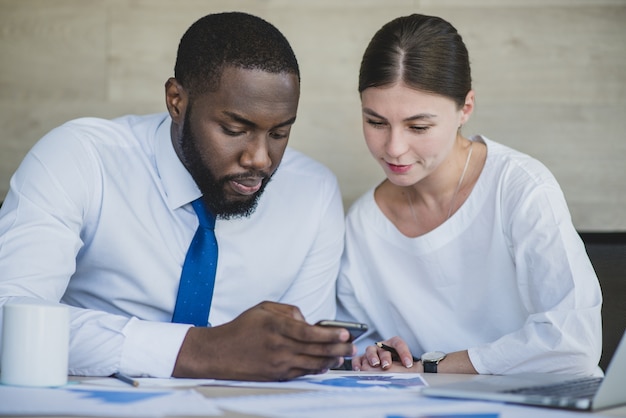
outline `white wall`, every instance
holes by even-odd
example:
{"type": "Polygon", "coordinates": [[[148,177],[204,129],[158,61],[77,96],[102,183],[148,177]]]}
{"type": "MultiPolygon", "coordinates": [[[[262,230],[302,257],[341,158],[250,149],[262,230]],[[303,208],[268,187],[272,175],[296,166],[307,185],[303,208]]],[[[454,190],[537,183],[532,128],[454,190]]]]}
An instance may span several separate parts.
{"type": "Polygon", "coordinates": [[[163,84],[172,73],[178,38],[193,21],[210,12],[238,10],[254,13],[272,22],[288,37],[298,57],[302,74],[302,94],[298,118],[290,144],[328,165],[339,177],[346,206],[383,178],[382,172],[370,157],[361,136],[360,106],[356,89],[358,69],[362,52],[373,33],[391,18],[415,12],[439,15],[452,22],[462,34],[470,51],[477,102],[476,112],[464,131],[465,135],[480,133],[539,158],[552,170],[563,187],[577,229],[587,231],[626,230],[626,6],[625,0],[341,0],[219,0],[0,0],[0,201],[6,193],[11,175],[29,148],[47,131],[70,118],[85,116],[113,117],[123,114],[164,111],[163,84]]]}

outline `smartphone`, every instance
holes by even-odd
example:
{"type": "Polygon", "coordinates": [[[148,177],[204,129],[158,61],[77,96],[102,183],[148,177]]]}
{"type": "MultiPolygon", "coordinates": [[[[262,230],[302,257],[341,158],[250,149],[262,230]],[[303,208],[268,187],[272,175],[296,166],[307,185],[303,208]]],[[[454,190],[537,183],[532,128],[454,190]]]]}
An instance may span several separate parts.
{"type": "Polygon", "coordinates": [[[368,330],[367,324],[361,323],[343,321],[329,320],[320,320],[315,325],[327,327],[334,327],[343,328],[347,329],[351,334],[350,343],[356,339],[368,330]]]}

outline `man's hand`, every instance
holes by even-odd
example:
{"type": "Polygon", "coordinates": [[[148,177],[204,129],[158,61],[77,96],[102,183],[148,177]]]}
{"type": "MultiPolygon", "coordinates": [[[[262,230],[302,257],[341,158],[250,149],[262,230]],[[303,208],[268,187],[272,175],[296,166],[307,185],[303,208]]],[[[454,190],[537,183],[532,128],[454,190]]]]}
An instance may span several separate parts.
{"type": "Polygon", "coordinates": [[[306,374],[318,374],[340,365],[344,357],[356,354],[356,348],[348,341],[351,335],[344,329],[314,326],[307,323],[297,307],[271,302],[264,302],[248,310],[232,321],[223,325],[209,328],[199,327],[190,328],[179,352],[172,376],[177,377],[209,378],[233,380],[254,380],[258,381],[287,380],[306,374]]]}

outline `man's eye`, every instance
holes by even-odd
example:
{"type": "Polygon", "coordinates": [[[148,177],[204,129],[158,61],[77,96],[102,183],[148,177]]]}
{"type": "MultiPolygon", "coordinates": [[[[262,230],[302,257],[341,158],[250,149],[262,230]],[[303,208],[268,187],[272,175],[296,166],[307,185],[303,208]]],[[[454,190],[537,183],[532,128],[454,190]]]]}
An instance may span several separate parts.
{"type": "Polygon", "coordinates": [[[221,126],[223,133],[229,136],[237,136],[241,135],[245,133],[244,131],[239,131],[230,129],[224,126],[221,126]]]}
{"type": "Polygon", "coordinates": [[[269,136],[273,139],[280,140],[284,139],[288,137],[288,134],[283,133],[279,132],[270,132],[269,136]]]}

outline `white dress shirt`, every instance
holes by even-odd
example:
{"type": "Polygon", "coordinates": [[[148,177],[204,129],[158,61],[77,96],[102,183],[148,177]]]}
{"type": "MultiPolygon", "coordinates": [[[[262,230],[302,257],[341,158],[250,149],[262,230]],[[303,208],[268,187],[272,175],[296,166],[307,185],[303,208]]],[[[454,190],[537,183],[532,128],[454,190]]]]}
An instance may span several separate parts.
{"type": "Polygon", "coordinates": [[[472,364],[480,374],[500,374],[531,372],[556,372],[582,374],[602,373],[597,366],[601,351],[601,294],[598,281],[581,240],[572,224],[564,196],[556,180],[544,165],[528,156],[482,137],[475,137],[487,145],[487,159],[481,174],[469,197],[453,216],[434,230],[416,238],[407,238],[386,218],[375,202],[373,189],[360,198],[349,211],[346,226],[346,242],[338,286],[340,318],[369,322],[372,332],[359,343],[360,352],[377,340],[399,336],[405,340],[415,356],[434,350],[451,352],[468,349],[472,364]]]}
{"type": "MultiPolygon", "coordinates": [[[[170,323],[175,303],[182,265],[198,221],[190,203],[202,194],[176,155],[170,137],[171,120],[167,114],[129,116],[110,121],[93,118],[84,118],[69,122],[53,130],[34,146],[11,179],[10,189],[0,213],[0,304],[14,298],[30,297],[62,302],[71,306],[70,373],[78,375],[107,375],[119,371],[133,375],[167,377],[171,375],[179,349],[189,326],[170,323]]],[[[255,212],[248,218],[217,221],[215,230],[219,248],[219,255],[214,296],[208,322],[215,326],[230,321],[247,309],[265,300],[278,301],[298,306],[309,322],[335,317],[335,283],[343,246],[344,216],[339,188],[335,177],[327,168],[296,151],[288,148],[278,169],[265,191],[255,212]]]]}

